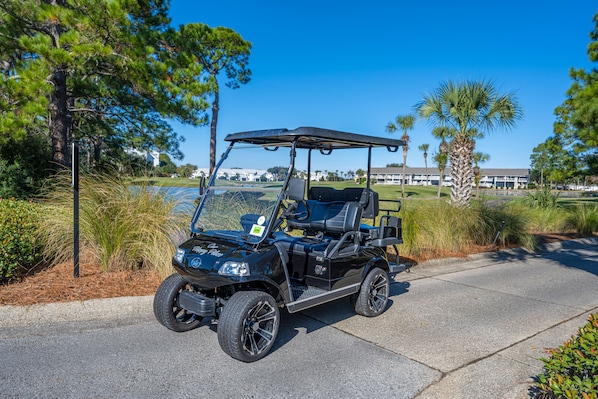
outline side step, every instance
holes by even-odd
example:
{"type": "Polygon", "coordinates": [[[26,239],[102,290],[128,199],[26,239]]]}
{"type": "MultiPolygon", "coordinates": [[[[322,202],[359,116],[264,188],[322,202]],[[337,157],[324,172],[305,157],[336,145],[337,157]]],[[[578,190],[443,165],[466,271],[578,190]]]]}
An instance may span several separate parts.
{"type": "Polygon", "coordinates": [[[397,274],[406,270],[408,271],[407,266],[406,264],[398,264],[393,262],[389,262],[389,274],[392,276],[397,274]]]}
{"type": "Polygon", "coordinates": [[[304,310],[308,308],[328,302],[353,294],[358,292],[361,284],[357,282],[357,284],[352,285],[335,290],[329,291],[310,286],[300,285],[292,285],[293,297],[298,298],[294,301],[286,304],[289,313],[293,313],[304,310]]]}

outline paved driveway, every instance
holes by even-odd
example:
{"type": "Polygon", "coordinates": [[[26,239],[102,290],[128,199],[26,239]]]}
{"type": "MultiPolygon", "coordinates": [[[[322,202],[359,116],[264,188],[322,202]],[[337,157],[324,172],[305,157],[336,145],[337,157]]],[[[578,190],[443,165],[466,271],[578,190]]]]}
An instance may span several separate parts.
{"type": "Polygon", "coordinates": [[[183,334],[172,333],[158,325],[151,313],[151,298],[128,298],[23,308],[0,306],[0,397],[223,397],[440,398],[527,398],[532,377],[541,371],[545,349],[559,345],[585,323],[589,314],[598,311],[598,238],[550,245],[541,255],[530,255],[521,250],[478,256],[469,261],[455,260],[417,265],[411,272],[398,275],[392,287],[392,302],[387,312],[376,318],[357,317],[344,299],[298,314],[283,314],[282,329],[273,352],[259,362],[243,365],[220,352],[213,327],[208,326],[183,334]]]}

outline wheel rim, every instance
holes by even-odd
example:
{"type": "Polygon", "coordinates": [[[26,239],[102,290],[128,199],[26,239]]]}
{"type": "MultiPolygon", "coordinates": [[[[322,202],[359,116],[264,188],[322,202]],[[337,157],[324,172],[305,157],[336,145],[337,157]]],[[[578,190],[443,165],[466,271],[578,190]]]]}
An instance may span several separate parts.
{"type": "Polygon", "coordinates": [[[376,312],[379,312],[383,310],[386,304],[388,297],[388,282],[387,278],[385,274],[378,274],[370,286],[369,292],[368,301],[370,308],[376,312]]]}
{"type": "Polygon", "coordinates": [[[200,317],[193,313],[188,312],[187,310],[183,308],[178,305],[178,299],[180,294],[183,290],[187,290],[188,286],[184,285],[179,291],[179,292],[176,296],[175,300],[173,302],[173,306],[172,313],[175,319],[178,323],[185,324],[191,324],[200,317]]]}
{"type": "Polygon", "coordinates": [[[273,343],[277,320],[276,309],[267,301],[260,301],[248,311],[247,316],[244,321],[244,326],[243,335],[241,338],[244,350],[252,356],[258,355],[268,348],[273,343]]]}

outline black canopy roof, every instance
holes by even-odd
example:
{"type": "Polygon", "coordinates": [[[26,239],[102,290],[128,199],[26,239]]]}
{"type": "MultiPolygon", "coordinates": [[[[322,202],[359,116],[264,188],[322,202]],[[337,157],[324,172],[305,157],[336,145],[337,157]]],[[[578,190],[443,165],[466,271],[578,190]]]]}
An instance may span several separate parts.
{"type": "Polygon", "coordinates": [[[295,140],[297,141],[297,148],[307,148],[324,150],[350,148],[387,147],[389,151],[396,151],[400,146],[404,145],[404,141],[400,140],[358,134],[313,127],[299,127],[293,130],[289,130],[285,128],[251,131],[229,134],[224,140],[234,142],[241,142],[267,146],[272,147],[290,147],[295,140]]]}

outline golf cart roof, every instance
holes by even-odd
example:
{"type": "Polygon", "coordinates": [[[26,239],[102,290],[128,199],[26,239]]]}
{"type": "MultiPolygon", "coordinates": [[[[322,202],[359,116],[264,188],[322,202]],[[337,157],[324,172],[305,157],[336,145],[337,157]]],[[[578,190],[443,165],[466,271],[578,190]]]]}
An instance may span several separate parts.
{"type": "Polygon", "coordinates": [[[350,148],[387,147],[389,151],[394,152],[405,143],[401,140],[393,139],[357,134],[313,127],[299,127],[293,130],[289,130],[285,128],[250,131],[230,134],[224,139],[227,141],[248,143],[273,147],[290,147],[294,141],[297,141],[296,148],[300,148],[326,150],[350,148]]]}

